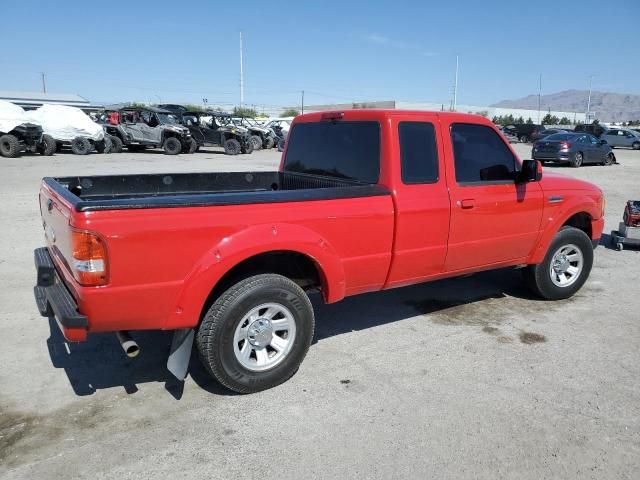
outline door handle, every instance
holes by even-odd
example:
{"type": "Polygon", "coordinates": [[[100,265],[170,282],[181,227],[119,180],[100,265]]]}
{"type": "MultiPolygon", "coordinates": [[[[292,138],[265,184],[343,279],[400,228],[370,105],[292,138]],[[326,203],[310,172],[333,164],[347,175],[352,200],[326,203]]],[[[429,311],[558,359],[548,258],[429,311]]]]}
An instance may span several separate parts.
{"type": "Polygon", "coordinates": [[[463,209],[470,209],[475,207],[475,200],[473,199],[463,199],[458,201],[458,205],[463,209]]]}

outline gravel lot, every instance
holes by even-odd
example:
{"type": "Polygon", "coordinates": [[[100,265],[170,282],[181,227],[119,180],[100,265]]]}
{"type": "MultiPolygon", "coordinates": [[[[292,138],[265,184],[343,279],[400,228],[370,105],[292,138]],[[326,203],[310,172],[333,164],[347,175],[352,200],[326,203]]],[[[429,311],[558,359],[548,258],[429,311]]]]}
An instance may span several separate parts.
{"type": "MultiPolygon", "coordinates": [[[[36,196],[41,176],[50,175],[276,169],[280,156],[275,150],[230,158],[213,150],[174,157],[152,152],[136,154],[0,158],[2,174],[0,248],[0,437],[0,478],[168,478],[172,474],[182,478],[522,478],[636,478],[640,467],[640,307],[638,282],[640,266],[638,251],[598,248],[591,278],[575,298],[554,303],[534,300],[520,284],[518,271],[497,271],[352,298],[331,306],[317,305],[317,338],[299,372],[287,383],[270,391],[248,396],[231,395],[209,379],[195,358],[184,387],[174,382],[164,368],[170,335],[160,332],[135,334],[143,350],[138,360],[125,359],[113,335],[91,337],[89,342],[67,347],[57,329],[37,313],[32,293],[35,275],[31,251],[44,242],[36,196]]],[[[618,227],[625,200],[640,196],[640,151],[615,149],[620,165],[551,169],[598,183],[607,195],[607,232],[618,227]]],[[[530,146],[516,145],[518,152],[529,159],[530,146]]]]}

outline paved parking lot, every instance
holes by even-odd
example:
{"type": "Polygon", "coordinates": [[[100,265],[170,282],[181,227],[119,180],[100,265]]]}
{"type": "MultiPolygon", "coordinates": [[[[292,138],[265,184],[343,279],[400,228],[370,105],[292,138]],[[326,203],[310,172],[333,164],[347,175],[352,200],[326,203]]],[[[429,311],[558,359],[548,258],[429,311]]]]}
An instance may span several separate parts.
{"type": "MultiPolygon", "coordinates": [[[[640,467],[640,252],[599,247],[590,281],[572,300],[545,303],[532,298],[520,283],[518,271],[498,271],[351,298],[332,306],[317,305],[317,336],[299,372],[283,386],[250,396],[231,395],[209,379],[195,358],[184,387],[174,382],[164,368],[170,335],[156,332],[135,334],[143,350],[138,360],[126,360],[113,336],[93,336],[88,343],[66,346],[55,326],[39,316],[31,294],[35,276],[31,250],[43,244],[36,190],[44,175],[275,169],[281,157],[275,150],[234,157],[208,151],[172,157],[157,153],[43,157],[1,158],[0,233],[0,477],[5,478],[224,478],[532,478],[636,478],[640,467]]],[[[547,168],[598,183],[607,195],[607,232],[617,227],[626,200],[640,195],[640,151],[615,149],[620,165],[571,168],[547,168]]],[[[530,146],[516,145],[519,153],[529,159],[530,146]]]]}

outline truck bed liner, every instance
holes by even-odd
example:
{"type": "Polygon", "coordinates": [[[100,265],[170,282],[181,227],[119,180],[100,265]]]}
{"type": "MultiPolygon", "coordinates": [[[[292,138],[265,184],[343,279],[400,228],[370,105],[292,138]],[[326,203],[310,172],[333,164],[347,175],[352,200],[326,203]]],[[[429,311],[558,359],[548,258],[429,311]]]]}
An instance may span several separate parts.
{"type": "Polygon", "coordinates": [[[323,176],[272,171],[268,172],[234,172],[126,175],[44,178],[44,183],[72,204],[76,211],[209,206],[260,203],[278,203],[389,195],[387,188],[373,184],[364,184],[349,180],[323,176]]]}

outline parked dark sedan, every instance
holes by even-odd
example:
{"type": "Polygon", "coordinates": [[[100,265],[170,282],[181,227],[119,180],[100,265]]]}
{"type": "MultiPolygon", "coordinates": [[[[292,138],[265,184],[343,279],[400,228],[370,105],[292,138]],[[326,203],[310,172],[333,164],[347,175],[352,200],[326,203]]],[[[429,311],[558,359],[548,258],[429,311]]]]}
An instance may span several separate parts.
{"type": "Polygon", "coordinates": [[[614,164],[616,160],[611,148],[605,141],[601,140],[590,134],[580,133],[560,133],[551,135],[540,140],[533,145],[532,158],[543,162],[548,161],[559,163],[567,163],[572,167],[579,167],[586,163],[608,165],[614,164]]]}

